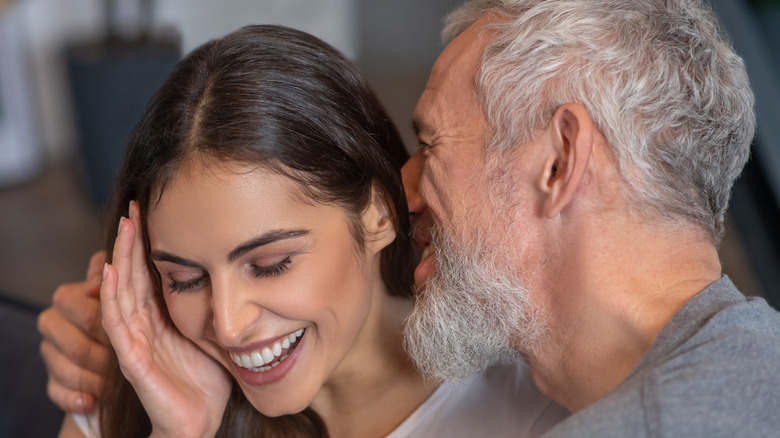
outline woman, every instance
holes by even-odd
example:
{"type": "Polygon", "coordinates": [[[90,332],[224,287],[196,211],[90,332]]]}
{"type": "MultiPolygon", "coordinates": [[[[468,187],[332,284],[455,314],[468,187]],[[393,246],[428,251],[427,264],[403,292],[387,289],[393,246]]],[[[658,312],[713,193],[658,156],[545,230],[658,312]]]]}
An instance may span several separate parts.
{"type": "Polygon", "coordinates": [[[407,213],[399,170],[407,155],[397,132],[357,70],[336,51],[311,35],[278,26],[253,26],[202,46],[183,60],[153,98],[130,143],[118,180],[115,213],[118,234],[110,236],[113,258],[105,268],[101,296],[105,327],[119,359],[102,384],[100,419],[101,436],[379,436],[407,436],[451,429],[465,433],[480,418],[478,430],[492,436],[502,431],[513,436],[540,433],[561,416],[553,405],[536,391],[523,371],[512,365],[475,378],[460,387],[426,385],[402,349],[401,324],[411,308],[411,260],[407,213]]]}

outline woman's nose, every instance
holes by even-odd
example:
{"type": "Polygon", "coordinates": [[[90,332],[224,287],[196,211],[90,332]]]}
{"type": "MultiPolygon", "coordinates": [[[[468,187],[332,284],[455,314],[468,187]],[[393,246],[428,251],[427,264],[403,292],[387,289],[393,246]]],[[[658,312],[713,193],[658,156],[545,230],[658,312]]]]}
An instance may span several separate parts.
{"type": "Polygon", "coordinates": [[[217,342],[224,347],[240,347],[245,342],[250,334],[250,329],[256,322],[263,311],[260,305],[249,298],[254,295],[247,290],[248,286],[237,280],[231,283],[225,282],[216,285],[212,282],[212,298],[213,326],[217,342]]]}

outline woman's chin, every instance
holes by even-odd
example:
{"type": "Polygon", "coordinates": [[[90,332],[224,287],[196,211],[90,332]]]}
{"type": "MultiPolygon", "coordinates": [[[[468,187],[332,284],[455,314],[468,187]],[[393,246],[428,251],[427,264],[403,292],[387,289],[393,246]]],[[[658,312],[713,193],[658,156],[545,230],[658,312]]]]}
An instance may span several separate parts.
{"type": "Polygon", "coordinates": [[[276,417],[300,413],[309,406],[310,402],[298,401],[276,400],[270,404],[268,400],[256,400],[245,392],[244,394],[255,409],[259,412],[268,417],[276,417]]]}

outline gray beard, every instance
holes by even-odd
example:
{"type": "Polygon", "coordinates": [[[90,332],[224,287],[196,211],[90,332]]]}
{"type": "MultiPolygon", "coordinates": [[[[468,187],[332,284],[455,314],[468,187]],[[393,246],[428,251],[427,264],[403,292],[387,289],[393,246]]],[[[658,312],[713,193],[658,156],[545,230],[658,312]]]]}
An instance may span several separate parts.
{"type": "Polygon", "coordinates": [[[413,310],[406,322],[404,330],[406,350],[420,371],[428,378],[436,381],[461,379],[473,373],[485,370],[503,357],[523,357],[531,355],[544,333],[544,326],[530,300],[524,282],[501,254],[486,249],[485,239],[477,235],[467,245],[459,244],[451,233],[442,233],[433,228],[432,235],[434,246],[436,270],[419,294],[413,310]]]}

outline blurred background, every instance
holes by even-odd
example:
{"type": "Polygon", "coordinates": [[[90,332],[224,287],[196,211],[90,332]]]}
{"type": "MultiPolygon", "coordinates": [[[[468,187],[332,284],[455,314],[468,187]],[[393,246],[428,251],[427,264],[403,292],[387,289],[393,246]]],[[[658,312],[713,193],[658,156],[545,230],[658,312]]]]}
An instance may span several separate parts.
{"type": "MultiPolygon", "coordinates": [[[[431,66],[442,48],[439,38],[442,16],[461,0],[317,0],[0,0],[0,295],[40,308],[48,304],[57,285],[82,279],[90,254],[100,246],[102,209],[127,138],[152,93],[180,56],[202,43],[247,24],[272,23],[303,29],[328,41],[360,65],[398,125],[411,149],[415,144],[408,121],[431,66]]],[[[756,94],[759,126],[751,162],[736,187],[722,254],[724,269],[745,293],[766,296],[776,307],[780,302],[779,235],[780,175],[780,8],[779,1],[711,0],[739,53],[745,58],[756,94]]]]}
{"type": "MultiPolygon", "coordinates": [[[[83,279],[89,257],[101,245],[103,205],[109,195],[114,173],[131,130],[152,93],[180,57],[198,45],[247,24],[278,23],[307,31],[329,42],[359,64],[401,130],[409,149],[415,146],[409,119],[434,61],[442,49],[439,38],[442,16],[462,0],[0,0],[0,364],[0,436],[53,436],[62,414],[46,399],[44,369],[37,352],[36,312],[49,304],[56,285],[83,279]]],[[[752,158],[735,187],[725,237],[721,249],[723,268],[745,294],[764,296],[774,307],[780,307],[780,46],[780,0],[710,0],[738,51],[745,59],[755,92],[758,127],[752,158]]]]}
{"type": "Polygon", "coordinates": [[[408,146],[416,145],[409,128],[411,114],[435,58],[442,49],[438,36],[442,15],[457,4],[456,0],[399,1],[353,0],[0,0],[0,294],[40,307],[48,304],[57,284],[83,279],[89,255],[99,247],[102,234],[102,208],[111,190],[114,173],[130,133],[150,97],[181,55],[213,38],[219,37],[244,25],[266,23],[281,24],[308,31],[335,46],[360,65],[401,128],[408,146]]]}

